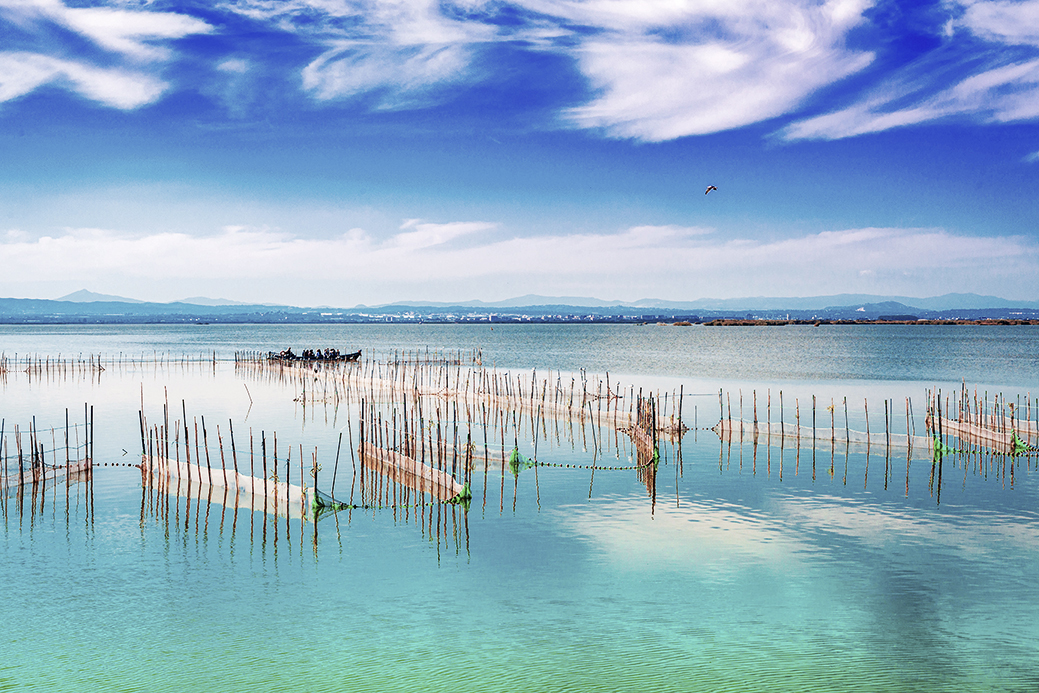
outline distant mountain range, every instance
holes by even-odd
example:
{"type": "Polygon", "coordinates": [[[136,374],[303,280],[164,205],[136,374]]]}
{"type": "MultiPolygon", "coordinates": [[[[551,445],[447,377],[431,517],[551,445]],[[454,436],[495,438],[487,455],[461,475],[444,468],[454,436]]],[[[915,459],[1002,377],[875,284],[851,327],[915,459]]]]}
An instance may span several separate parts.
{"type": "MultiPolygon", "coordinates": [[[[79,303],[108,302],[141,304],[146,302],[141,300],[113,295],[95,293],[84,289],[72,293],[55,300],[79,303]]],[[[248,303],[224,299],[215,299],[204,297],[192,297],[173,302],[204,306],[249,305],[248,303]]]]}
{"type": "Polygon", "coordinates": [[[59,298],[56,301],[79,303],[106,302],[139,303],[145,303],[143,301],[136,299],[112,295],[96,293],[83,289],[59,298]]]}
{"type": "Polygon", "coordinates": [[[628,322],[678,320],[701,322],[718,318],[817,320],[891,319],[906,320],[949,318],[972,319],[1039,318],[1039,301],[1017,301],[973,294],[950,294],[927,298],[850,294],[809,297],[757,297],[679,301],[644,299],[632,302],[608,301],[585,297],[554,297],[527,295],[497,302],[471,301],[455,303],[411,302],[347,308],[283,306],[194,297],[164,304],[80,290],[56,300],[0,298],[0,323],[294,323],[375,322],[628,322]]]}
{"type": "Polygon", "coordinates": [[[527,295],[496,302],[470,301],[454,303],[419,302],[398,302],[377,307],[409,306],[416,307],[449,307],[508,308],[546,306],[564,306],[597,308],[626,307],[700,311],[785,310],[819,310],[828,308],[893,302],[922,310],[941,310],[1003,308],[1024,308],[1039,309],[1039,301],[1015,301],[997,297],[965,293],[951,293],[936,297],[924,298],[862,294],[841,294],[811,297],[750,297],[726,299],[706,298],[689,301],[670,301],[658,299],[642,299],[630,302],[604,300],[582,297],[549,297],[537,295],[527,295]]]}

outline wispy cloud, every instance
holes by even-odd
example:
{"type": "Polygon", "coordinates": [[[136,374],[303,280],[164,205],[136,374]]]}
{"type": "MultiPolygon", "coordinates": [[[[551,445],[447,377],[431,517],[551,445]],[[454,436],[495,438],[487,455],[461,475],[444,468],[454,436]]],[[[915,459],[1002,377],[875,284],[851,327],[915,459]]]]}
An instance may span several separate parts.
{"type": "Polygon", "coordinates": [[[582,42],[576,52],[577,62],[599,95],[588,104],[569,110],[568,115],[580,126],[603,128],[612,135],[655,141],[730,129],[782,115],[797,107],[811,93],[864,68],[872,59],[871,53],[845,48],[844,35],[862,20],[862,13],[869,3],[855,1],[816,3],[793,1],[762,3],[751,1],[720,5],[683,5],[680,12],[674,3],[644,3],[645,7],[623,6],[618,3],[591,3],[602,7],[602,13],[586,20],[599,19],[601,32],[582,42]]]}
{"type": "Polygon", "coordinates": [[[1029,120],[1039,117],[1039,52],[1032,49],[1039,46],[1039,0],[1019,2],[981,2],[962,0],[948,6],[959,15],[951,18],[946,26],[947,36],[939,57],[925,56],[890,76],[881,86],[848,107],[794,123],[783,130],[782,135],[788,139],[837,139],[954,117],[989,123],[1002,123],[1029,120]],[[938,63],[939,58],[953,67],[950,84],[950,67],[938,63]]]}
{"type": "Polygon", "coordinates": [[[981,2],[977,0],[960,0],[957,4],[964,8],[963,16],[958,23],[980,37],[990,41],[1012,45],[1017,44],[1039,46],[1039,4],[1036,0],[981,2]]]}
{"type": "Polygon", "coordinates": [[[66,8],[56,1],[43,3],[51,10],[48,14],[71,29],[91,39],[101,47],[140,60],[162,60],[170,57],[170,49],[152,42],[181,38],[193,34],[207,33],[212,29],[206,22],[186,15],[168,12],[138,11],[104,7],[82,8],[66,8]]]}
{"type": "Polygon", "coordinates": [[[301,0],[274,3],[263,0],[245,0],[224,5],[225,9],[274,25],[320,47],[322,53],[301,70],[302,88],[318,101],[327,101],[372,93],[381,94],[380,106],[392,107],[443,86],[460,80],[467,74],[472,58],[473,46],[494,39],[496,29],[470,13],[483,3],[463,2],[439,2],[432,0],[301,0]]]}
{"type": "MultiPolygon", "coordinates": [[[[812,104],[811,97],[857,73],[868,75],[843,97],[845,106],[797,121],[781,130],[784,139],[836,139],[958,116],[988,123],[1017,122],[1039,118],[1039,0],[950,0],[942,5],[940,20],[921,30],[941,38],[942,46],[894,70],[865,71],[885,49],[882,41],[873,47],[854,30],[869,27],[874,0],[734,0],[728,2],[653,0],[227,0],[210,9],[205,21],[189,14],[112,1],[91,7],[68,6],[60,0],[0,0],[0,15],[23,41],[1,53],[0,100],[13,99],[52,84],[111,107],[130,109],[155,101],[168,90],[162,69],[180,58],[173,40],[220,31],[223,54],[205,58],[211,69],[189,69],[186,80],[207,80],[187,85],[222,101],[237,118],[258,105],[246,92],[266,88],[260,81],[290,78],[300,91],[285,97],[286,106],[326,106],[355,98],[374,109],[415,109],[452,98],[483,82],[508,84],[514,71],[533,64],[531,53],[552,53],[584,80],[585,87],[552,94],[561,119],[542,121],[542,127],[569,126],[596,130],[610,137],[660,141],[727,130],[793,114],[812,104]],[[238,32],[284,37],[284,50],[265,54],[238,32]],[[62,32],[76,36],[78,41],[54,40],[62,32]]],[[[507,110],[526,107],[520,100],[502,104],[507,110]]]]}
{"type": "Polygon", "coordinates": [[[107,288],[135,294],[133,287],[166,283],[181,292],[188,286],[235,286],[241,300],[291,300],[302,304],[372,302],[410,298],[457,300],[461,291],[489,299],[528,293],[570,292],[631,300],[648,296],[676,299],[774,294],[813,295],[847,292],[925,294],[970,290],[989,293],[996,284],[1004,295],[1025,297],[1034,294],[1031,277],[1039,275],[1039,245],[1021,237],[970,237],[935,229],[854,229],[825,232],[778,240],[737,239],[710,229],[669,226],[637,226],[619,232],[517,236],[491,222],[405,222],[396,233],[382,239],[358,228],[330,238],[308,239],[270,229],[230,227],[204,237],[175,233],[136,235],[96,229],[71,229],[53,236],[30,237],[20,232],[0,236],[0,249],[8,269],[0,287],[32,282],[87,282],[101,276],[124,284],[107,288]],[[311,282],[323,282],[320,295],[313,295],[311,282]]]}
{"type": "Polygon", "coordinates": [[[967,116],[989,122],[1011,122],[1039,117],[1039,58],[1034,60],[997,67],[971,76],[950,87],[930,96],[907,94],[904,88],[891,87],[862,102],[841,110],[795,123],[784,130],[786,139],[838,139],[955,116],[967,116]],[[908,98],[915,102],[905,108],[889,108],[893,103],[903,102],[908,98]]]}
{"type": "Polygon", "coordinates": [[[99,68],[80,62],[31,53],[0,52],[0,102],[10,100],[31,92],[42,85],[51,83],[66,87],[84,97],[119,109],[131,109],[150,103],[162,93],[165,85],[159,80],[146,72],[116,68],[99,68]]]}
{"type": "Polygon", "coordinates": [[[425,249],[443,245],[462,237],[493,229],[498,225],[490,223],[478,222],[429,223],[418,220],[408,220],[401,227],[402,232],[392,237],[388,243],[388,247],[411,250],[425,249]]]}
{"type": "Polygon", "coordinates": [[[460,78],[468,65],[468,55],[463,47],[447,44],[421,44],[402,48],[344,42],[330,49],[304,68],[302,74],[302,86],[317,99],[328,100],[353,96],[383,89],[390,95],[382,100],[382,106],[398,106],[405,96],[411,97],[460,78]]]}
{"type": "Polygon", "coordinates": [[[0,51],[0,102],[19,97],[47,84],[67,88],[85,98],[116,108],[132,109],[155,101],[167,87],[158,74],[156,64],[170,59],[172,53],[162,42],[211,31],[210,24],[180,13],[143,11],[114,7],[68,7],[58,0],[0,0],[0,17],[27,34],[32,50],[0,51]],[[112,56],[102,61],[72,54],[70,47],[45,40],[40,25],[51,25],[78,34],[112,56]]]}
{"type": "MultiPolygon", "coordinates": [[[[677,3],[660,0],[518,1],[510,3],[473,1],[437,2],[303,0],[281,3],[253,0],[226,5],[227,9],[274,24],[324,48],[302,71],[302,87],[320,102],[376,93],[380,107],[408,104],[415,95],[429,95],[446,86],[489,77],[480,59],[483,49],[497,43],[567,56],[588,82],[592,100],[567,110],[563,116],[578,127],[601,129],[612,136],[654,141],[724,130],[782,115],[797,106],[811,93],[865,67],[872,59],[870,52],[850,50],[844,46],[845,34],[862,21],[870,0],[831,0],[821,3],[805,0],[738,0],[731,3],[677,3]]],[[[584,101],[583,93],[570,96],[584,101]]]]}

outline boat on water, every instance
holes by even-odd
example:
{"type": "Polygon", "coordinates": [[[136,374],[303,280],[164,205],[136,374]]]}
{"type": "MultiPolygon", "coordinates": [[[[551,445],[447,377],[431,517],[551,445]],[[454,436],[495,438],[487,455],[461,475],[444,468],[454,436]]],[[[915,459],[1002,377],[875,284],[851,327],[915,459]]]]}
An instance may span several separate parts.
{"type": "Polygon", "coordinates": [[[359,362],[362,350],[349,353],[342,353],[335,349],[313,350],[304,350],[298,354],[290,348],[280,352],[268,352],[267,360],[291,363],[330,362],[359,362]]]}

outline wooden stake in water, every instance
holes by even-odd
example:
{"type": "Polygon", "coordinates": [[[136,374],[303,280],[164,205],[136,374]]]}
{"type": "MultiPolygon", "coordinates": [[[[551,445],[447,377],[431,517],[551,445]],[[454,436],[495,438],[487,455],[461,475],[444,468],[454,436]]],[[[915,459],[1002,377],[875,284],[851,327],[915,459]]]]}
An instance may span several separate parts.
{"type": "MultiPolygon", "coordinates": [[[[333,472],[333,476],[331,484],[330,493],[334,499],[334,492],[337,475],[338,462],[339,460],[343,434],[340,430],[337,447],[336,455],[333,472]]],[[[315,493],[317,488],[316,469],[316,456],[315,459],[315,470],[314,483],[315,493]]]]}
{"type": "Polygon", "coordinates": [[[864,397],[864,403],[865,423],[866,429],[867,447],[867,451],[868,451],[871,441],[869,424],[868,411],[868,400],[864,397]]]}
{"type": "Polygon", "coordinates": [[[229,418],[229,435],[231,444],[232,452],[232,458],[235,472],[236,476],[236,489],[238,484],[237,480],[237,476],[239,472],[237,462],[236,452],[236,448],[233,433],[233,423],[229,418]]]}

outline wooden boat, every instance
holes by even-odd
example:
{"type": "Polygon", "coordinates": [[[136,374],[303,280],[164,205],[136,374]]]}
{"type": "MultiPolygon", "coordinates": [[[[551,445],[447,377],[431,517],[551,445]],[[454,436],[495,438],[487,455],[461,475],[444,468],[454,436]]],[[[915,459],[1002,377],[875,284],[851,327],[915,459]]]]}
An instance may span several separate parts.
{"type": "Polygon", "coordinates": [[[361,349],[355,352],[343,354],[337,353],[328,357],[322,352],[309,352],[309,350],[301,354],[296,354],[289,349],[281,352],[269,352],[266,358],[270,361],[276,361],[284,363],[310,363],[333,362],[359,362],[362,353],[361,349]]]}

